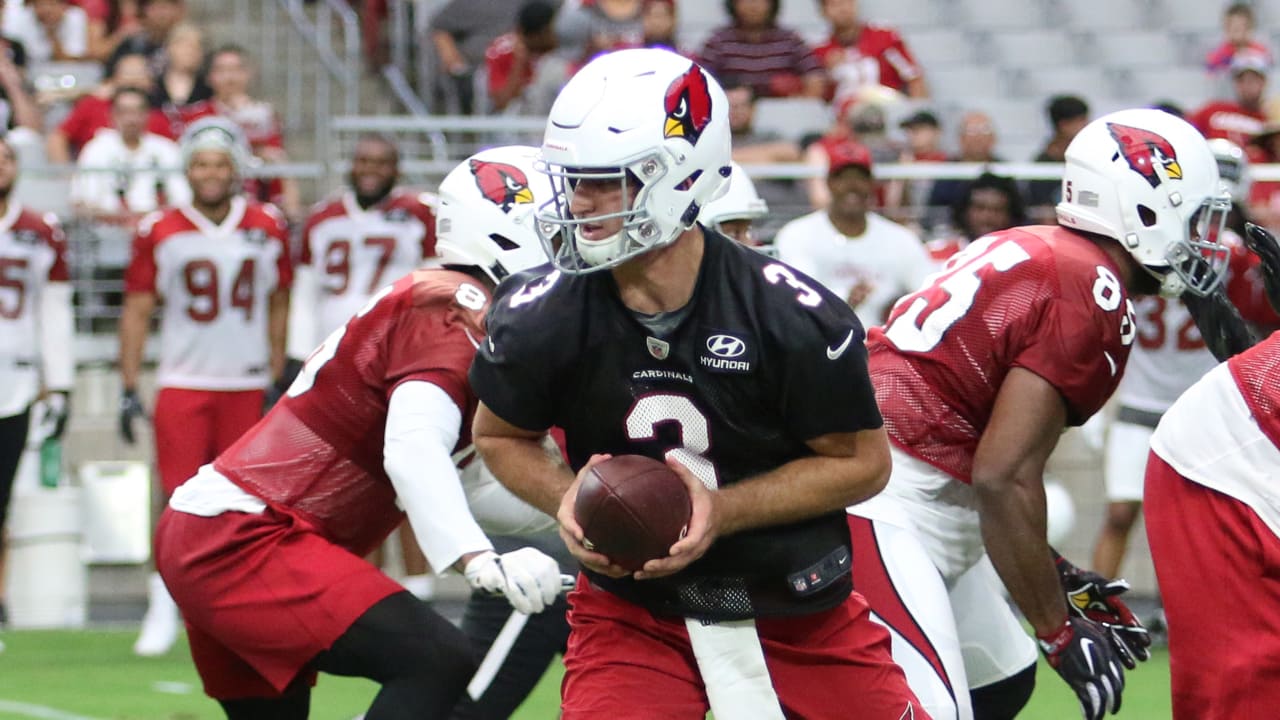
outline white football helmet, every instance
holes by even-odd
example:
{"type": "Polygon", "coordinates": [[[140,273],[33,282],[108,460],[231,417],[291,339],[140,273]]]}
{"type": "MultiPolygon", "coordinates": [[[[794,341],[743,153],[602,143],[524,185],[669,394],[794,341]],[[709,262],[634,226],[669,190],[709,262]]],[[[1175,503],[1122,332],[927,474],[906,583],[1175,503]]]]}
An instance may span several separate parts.
{"type": "Polygon", "coordinates": [[[246,168],[257,165],[244,132],[237,124],[223,117],[212,116],[199,119],[186,127],[178,143],[182,153],[184,167],[188,166],[193,155],[198,151],[212,150],[226,153],[231,159],[238,174],[242,174],[246,168]]]}
{"type": "Polygon", "coordinates": [[[685,230],[693,226],[703,208],[723,191],[730,172],[730,139],[727,100],[718,82],[697,63],[663,49],[629,49],[599,56],[580,70],[561,91],[549,113],[539,167],[551,176],[555,196],[539,210],[539,232],[556,267],[568,273],[582,273],[613,267],[651,249],[672,243],[685,230]],[[576,182],[585,179],[619,180],[631,204],[617,212],[579,218],[572,216],[571,205],[576,182]],[[610,237],[591,241],[582,236],[581,226],[621,218],[623,229],[610,237]]]}
{"type": "Polygon", "coordinates": [[[547,177],[534,169],[539,149],[528,146],[503,146],[482,151],[473,155],[453,169],[439,185],[437,216],[437,249],[445,265],[478,266],[496,283],[512,274],[547,262],[535,228],[537,207],[551,197],[551,186],[547,177]]]}
{"type": "Polygon", "coordinates": [[[731,171],[725,192],[721,197],[708,203],[703,209],[699,219],[703,224],[721,232],[720,223],[735,220],[755,220],[768,214],[768,205],[757,193],[753,181],[736,162],[731,162],[731,171]]]}
{"type": "Polygon", "coordinates": [[[1224,138],[1216,138],[1207,141],[1216,160],[1221,180],[1225,184],[1234,203],[1238,205],[1247,202],[1251,186],[1251,180],[1249,176],[1249,161],[1247,155],[1241,147],[1224,138]]]}
{"type": "Polygon", "coordinates": [[[1057,206],[1058,221],[1064,226],[1117,239],[1146,270],[1162,281],[1161,294],[1173,298],[1187,290],[1201,297],[1212,293],[1222,280],[1231,250],[1218,241],[1232,201],[1219,177],[1217,163],[1206,141],[1194,127],[1180,118],[1156,109],[1134,109],[1115,112],[1091,121],[1070,143],[1065,154],[1062,200],[1057,206]]]}

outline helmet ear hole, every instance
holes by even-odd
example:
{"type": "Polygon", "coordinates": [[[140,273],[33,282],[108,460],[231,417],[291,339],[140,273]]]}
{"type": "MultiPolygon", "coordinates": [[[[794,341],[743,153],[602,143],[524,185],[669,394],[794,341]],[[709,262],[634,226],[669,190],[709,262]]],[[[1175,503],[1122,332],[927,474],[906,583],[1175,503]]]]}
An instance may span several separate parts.
{"type": "Polygon", "coordinates": [[[1145,227],[1151,227],[1155,225],[1157,221],[1157,215],[1152,209],[1145,205],[1137,205],[1137,210],[1139,218],[1145,227]]]}
{"type": "Polygon", "coordinates": [[[488,236],[496,244],[505,251],[517,250],[521,245],[515,241],[510,239],[503,235],[498,233],[492,233],[488,236]]]}

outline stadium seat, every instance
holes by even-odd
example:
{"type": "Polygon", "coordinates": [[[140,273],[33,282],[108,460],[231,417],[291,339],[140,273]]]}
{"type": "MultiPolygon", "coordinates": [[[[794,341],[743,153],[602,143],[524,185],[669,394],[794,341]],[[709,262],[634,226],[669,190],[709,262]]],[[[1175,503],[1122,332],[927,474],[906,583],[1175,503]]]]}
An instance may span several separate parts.
{"type": "Polygon", "coordinates": [[[1088,61],[1088,57],[1080,57],[1076,51],[1077,40],[1067,33],[1059,30],[1031,30],[1033,31],[1000,32],[991,34],[991,44],[1002,65],[1021,68],[1066,66],[1088,61]]]}
{"type": "Polygon", "coordinates": [[[1097,32],[1093,44],[1101,60],[1117,67],[1130,68],[1146,67],[1165,68],[1175,66],[1188,59],[1184,53],[1185,48],[1180,46],[1168,32],[1143,30],[1137,31],[1121,31],[1097,32]]]}
{"type": "Polygon", "coordinates": [[[901,29],[919,28],[924,29],[934,29],[947,26],[953,18],[952,3],[945,0],[862,0],[859,4],[859,15],[868,22],[879,23],[901,29]]]}
{"type": "Polygon", "coordinates": [[[909,50],[925,70],[927,76],[933,68],[940,68],[955,65],[965,65],[976,62],[974,38],[962,32],[953,30],[922,30],[905,33],[905,39],[909,50]]]}
{"type": "Polygon", "coordinates": [[[973,107],[972,98],[998,96],[1007,89],[1008,85],[1002,73],[996,68],[988,66],[976,66],[955,65],[936,68],[926,67],[927,79],[932,97],[941,102],[961,102],[973,107]]]}
{"type": "MultiPolygon", "coordinates": [[[[1072,2],[1059,4],[1055,8],[1055,13],[1060,15],[1067,26],[1079,29],[1138,30],[1149,26],[1151,7],[1143,0],[1072,0],[1072,2]]],[[[1214,4],[1205,0],[1196,0],[1207,5],[1214,4]]]]}
{"type": "MultiPolygon", "coordinates": [[[[1174,30],[1200,31],[1221,29],[1223,11],[1228,3],[1224,2],[1211,2],[1203,0],[1156,0],[1153,12],[1153,24],[1158,27],[1164,27],[1174,30]]],[[[1278,17],[1259,8],[1260,27],[1265,27],[1268,20],[1273,21],[1278,17]]],[[[1254,7],[1266,4],[1254,2],[1254,7]]]]}
{"type": "Polygon", "coordinates": [[[1049,26],[1049,17],[1045,10],[1045,6],[1038,0],[977,0],[963,3],[962,22],[972,29],[979,30],[1002,30],[1042,28],[1049,26]]]}
{"type": "MultiPolygon", "coordinates": [[[[1049,132],[1043,101],[1031,99],[1023,100],[1012,100],[993,98],[985,98],[980,101],[973,103],[974,107],[989,113],[996,128],[997,136],[1002,144],[1007,140],[1042,141],[1049,132]]],[[[1013,157],[1009,159],[1026,159],[1019,157],[1013,157]]]]}
{"type": "Polygon", "coordinates": [[[1157,100],[1171,100],[1180,104],[1189,112],[1209,100],[1215,95],[1213,82],[1201,68],[1170,67],[1168,68],[1138,68],[1128,71],[1128,79],[1129,93],[1135,102],[1148,103],[1157,100]]]}
{"type": "Polygon", "coordinates": [[[1107,69],[1099,67],[1061,66],[1055,67],[1030,68],[1020,74],[1018,86],[1024,97],[1043,98],[1053,95],[1067,93],[1079,95],[1088,98],[1107,98],[1115,95],[1114,84],[1107,69]]]}
{"type": "Polygon", "coordinates": [[[833,121],[832,113],[829,105],[820,99],[810,98],[761,98],[756,104],[754,123],[755,130],[762,133],[773,132],[787,139],[797,141],[807,133],[825,133],[830,127],[833,121]]]}

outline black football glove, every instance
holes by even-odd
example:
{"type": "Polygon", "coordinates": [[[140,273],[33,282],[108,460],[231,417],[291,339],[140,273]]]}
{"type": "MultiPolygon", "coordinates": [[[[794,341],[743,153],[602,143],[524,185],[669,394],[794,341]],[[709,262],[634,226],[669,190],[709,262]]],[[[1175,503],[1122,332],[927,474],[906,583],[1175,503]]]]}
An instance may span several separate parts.
{"type": "Polygon", "coordinates": [[[1220,363],[1256,344],[1257,339],[1227,296],[1222,284],[1208,297],[1199,297],[1190,292],[1183,293],[1182,300],[1195,322],[1207,347],[1220,363]]]}
{"type": "Polygon", "coordinates": [[[1246,223],[1244,240],[1247,247],[1261,259],[1260,271],[1262,276],[1267,298],[1273,309],[1280,313],[1280,241],[1267,229],[1252,223],[1246,223]]]}
{"type": "Polygon", "coordinates": [[[1136,668],[1138,662],[1148,660],[1150,656],[1151,637],[1148,631],[1119,597],[1130,589],[1129,583],[1123,579],[1108,579],[1097,573],[1079,568],[1054,551],[1055,561],[1070,612],[1076,617],[1086,618],[1099,624],[1109,636],[1116,652],[1124,666],[1130,669],[1136,668]]]}
{"type": "Polygon", "coordinates": [[[122,392],[119,411],[120,435],[127,444],[131,445],[135,444],[136,440],[133,424],[136,418],[146,418],[146,412],[135,390],[127,389],[122,392]]]}
{"type": "Polygon", "coordinates": [[[37,403],[38,413],[36,431],[38,437],[43,437],[46,441],[60,439],[64,433],[69,416],[70,409],[69,402],[69,393],[65,391],[52,391],[37,403]]]}
{"type": "Polygon", "coordinates": [[[1048,636],[1038,636],[1038,642],[1047,661],[1076,693],[1085,720],[1101,720],[1108,712],[1114,714],[1119,711],[1124,683],[1124,672],[1116,653],[1103,628],[1087,618],[1072,616],[1056,631],[1048,636]]]}

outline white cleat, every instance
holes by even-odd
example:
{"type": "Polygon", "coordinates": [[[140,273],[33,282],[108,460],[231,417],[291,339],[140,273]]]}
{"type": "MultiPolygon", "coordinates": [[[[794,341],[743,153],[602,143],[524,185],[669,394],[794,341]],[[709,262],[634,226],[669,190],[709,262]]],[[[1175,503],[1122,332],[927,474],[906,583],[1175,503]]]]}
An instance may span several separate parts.
{"type": "Polygon", "coordinates": [[[133,651],[136,655],[144,657],[155,657],[167,654],[177,640],[180,629],[180,621],[178,608],[170,596],[159,575],[153,573],[150,579],[149,605],[142,622],[141,632],[133,647],[133,651]]]}

